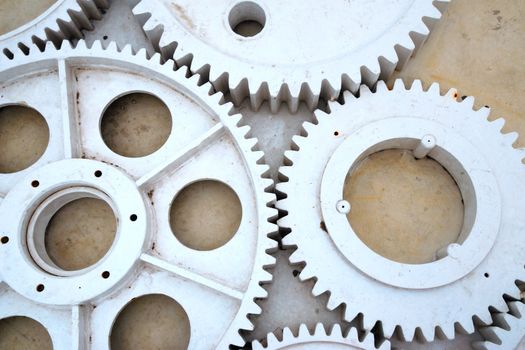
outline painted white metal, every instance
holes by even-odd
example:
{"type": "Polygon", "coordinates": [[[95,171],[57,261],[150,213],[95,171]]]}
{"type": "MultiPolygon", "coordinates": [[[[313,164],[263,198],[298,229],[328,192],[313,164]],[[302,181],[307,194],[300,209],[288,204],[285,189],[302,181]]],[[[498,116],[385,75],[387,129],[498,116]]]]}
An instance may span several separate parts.
{"type": "Polygon", "coordinates": [[[264,100],[269,100],[272,111],[276,112],[282,102],[288,102],[290,110],[296,111],[300,101],[306,102],[311,109],[316,109],[319,98],[334,100],[342,90],[349,90],[355,93],[362,82],[371,86],[379,79],[387,79],[395,69],[401,69],[410,57],[424,42],[433,24],[441,15],[432,0],[315,1],[223,0],[190,1],[143,0],[132,11],[144,25],[144,30],[155,46],[168,58],[174,58],[178,65],[189,65],[192,72],[204,73],[218,91],[231,92],[231,97],[236,105],[248,98],[256,111],[264,100]],[[239,36],[232,28],[238,23],[247,20],[256,21],[265,26],[257,35],[250,37],[239,36]]]}
{"type": "Polygon", "coordinates": [[[305,350],[338,349],[344,350],[355,349],[365,349],[369,350],[373,349],[386,350],[391,348],[389,342],[385,341],[376,349],[373,335],[369,333],[363,338],[359,339],[356,328],[351,328],[344,336],[342,330],[339,324],[333,325],[328,333],[322,324],[318,323],[313,333],[310,333],[306,325],[302,324],[299,329],[299,333],[296,337],[289,328],[284,328],[281,341],[272,333],[268,334],[265,347],[260,342],[256,341],[252,343],[253,350],[261,350],[265,349],[270,350],[286,349],[305,350]]]}
{"type": "Polygon", "coordinates": [[[5,317],[21,314],[35,319],[49,330],[55,350],[85,348],[106,349],[114,318],[133,297],[153,293],[162,293],[172,297],[185,309],[191,324],[190,349],[228,348],[230,344],[241,346],[245,343],[238,331],[254,328],[246,315],[262,312],[254,300],[266,297],[266,292],[259,283],[271,281],[271,276],[263,267],[274,265],[275,259],[266,252],[276,249],[276,243],[266,236],[276,230],[276,226],[268,222],[268,218],[276,215],[276,210],[266,206],[274,200],[274,195],[264,192],[273,182],[264,176],[269,167],[260,163],[264,155],[256,149],[258,140],[246,137],[250,127],[240,126],[240,114],[230,115],[232,104],[220,105],[221,93],[210,95],[210,84],[197,86],[198,76],[186,79],[187,69],[174,70],[172,60],[161,65],[159,54],[148,59],[144,50],[134,54],[129,45],[119,52],[113,43],[105,50],[99,41],[90,49],[81,40],[75,49],[64,43],[59,51],[49,44],[43,52],[33,48],[30,55],[20,55],[11,60],[0,58],[0,106],[19,104],[30,106],[42,114],[49,126],[50,136],[47,150],[37,162],[25,170],[10,174],[0,174],[0,191],[8,193],[0,204],[0,237],[9,237],[8,243],[0,244],[0,316],[5,317]],[[115,241],[105,256],[96,264],[80,271],[63,271],[50,260],[43,246],[43,229],[51,217],[63,204],[80,197],[94,197],[106,201],[113,209],[118,221],[115,241]],[[235,191],[241,202],[243,214],[238,232],[223,246],[210,251],[196,251],[182,245],[169,229],[169,205],[178,192],[188,184],[209,178],[224,182],[235,191]],[[99,126],[104,110],[112,101],[126,93],[137,91],[151,92],[166,103],[172,115],[173,131],[163,147],[152,154],[141,158],[127,158],[116,154],[107,147],[101,137],[99,126]]]}
{"type": "Polygon", "coordinates": [[[93,29],[91,21],[101,19],[103,10],[109,7],[109,0],[58,0],[38,17],[7,33],[0,35],[0,49],[5,56],[10,57],[21,52],[28,53],[30,47],[34,44],[40,49],[44,48],[46,41],[51,41],[58,47],[63,40],[78,39],[83,38],[82,29],[93,29]]]}
{"type": "Polygon", "coordinates": [[[277,185],[277,190],[286,194],[287,198],[277,202],[277,207],[289,213],[278,222],[283,227],[290,228],[292,232],[282,239],[285,246],[298,246],[290,258],[291,264],[306,263],[299,277],[304,280],[315,277],[314,296],[330,291],[328,308],[333,309],[345,302],[345,319],[349,321],[361,313],[365,329],[370,330],[380,320],[385,337],[391,337],[397,326],[405,340],[413,340],[416,330],[427,340],[433,340],[437,333],[452,340],[456,328],[471,334],[474,330],[473,316],[488,324],[492,323],[489,307],[506,313],[508,307],[503,294],[519,300],[520,292],[514,281],[524,279],[525,243],[522,238],[524,222],[525,168],[521,161],[525,153],[511,147],[518,134],[501,134],[502,120],[487,122],[489,108],[474,111],[472,97],[457,103],[457,93],[453,90],[442,96],[436,83],[425,92],[417,80],[407,92],[401,81],[397,81],[392,92],[380,81],[374,94],[363,85],[358,99],[346,92],[344,105],[334,102],[329,104],[331,114],[315,111],[317,124],[305,122],[303,135],[294,138],[294,150],[286,153],[287,165],[280,169],[281,176],[289,181],[277,185]],[[437,143],[427,154],[448,170],[459,186],[465,205],[464,226],[458,241],[439,251],[434,262],[423,264],[403,264],[386,259],[368,248],[356,235],[346,217],[336,210],[336,203],[342,199],[344,181],[348,172],[369,154],[389,148],[417,149],[425,135],[433,135],[437,143]]]}

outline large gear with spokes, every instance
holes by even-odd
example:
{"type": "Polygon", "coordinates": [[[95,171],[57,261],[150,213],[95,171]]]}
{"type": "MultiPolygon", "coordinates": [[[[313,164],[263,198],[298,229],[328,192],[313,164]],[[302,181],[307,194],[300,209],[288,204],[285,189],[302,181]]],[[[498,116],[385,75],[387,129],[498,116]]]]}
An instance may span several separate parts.
{"type": "Polygon", "coordinates": [[[177,64],[189,66],[192,72],[200,73],[211,81],[216,89],[229,94],[236,105],[249,97],[252,107],[257,110],[262,102],[268,100],[272,111],[276,111],[283,101],[288,102],[291,111],[296,111],[300,102],[304,100],[311,109],[317,108],[319,98],[330,100],[338,97],[342,90],[357,91],[360,84],[365,83],[371,86],[379,79],[387,79],[395,69],[401,69],[414,52],[423,44],[436,19],[441,18],[441,12],[433,5],[440,3],[429,0],[377,1],[269,1],[265,0],[235,1],[191,1],[143,0],[132,10],[144,24],[144,30],[158,50],[167,58],[174,58],[177,64]],[[237,26],[256,23],[261,31],[252,36],[243,36],[237,26]]]}
{"type": "Polygon", "coordinates": [[[297,246],[289,261],[294,264],[306,264],[299,277],[303,280],[315,278],[314,295],[329,292],[328,308],[332,310],[344,302],[346,321],[362,315],[365,329],[382,328],[382,334],[388,338],[395,333],[409,342],[415,336],[431,341],[437,336],[453,339],[456,330],[472,333],[478,323],[491,324],[491,311],[508,312],[508,299],[520,300],[520,290],[515,282],[524,280],[525,243],[523,239],[525,182],[524,152],[511,146],[517,137],[516,133],[502,134],[503,119],[488,122],[489,108],[473,109],[473,97],[458,103],[457,91],[453,90],[442,96],[436,83],[425,91],[417,80],[408,91],[399,79],[391,91],[381,81],[374,93],[362,86],[359,99],[346,92],[344,105],[334,102],[329,104],[330,114],[316,110],[316,124],[305,122],[302,135],[293,139],[294,150],[286,152],[287,165],[279,169],[284,181],[275,188],[287,197],[277,202],[277,207],[288,213],[278,224],[292,231],[282,239],[285,246],[297,246]],[[464,202],[463,226],[456,241],[438,250],[434,261],[418,264],[399,263],[384,257],[367,246],[354,231],[347,216],[352,204],[342,198],[345,179],[366,156],[387,149],[412,149],[416,158],[428,156],[443,166],[456,182],[464,202]]]}
{"type": "Polygon", "coordinates": [[[47,41],[53,42],[55,46],[59,47],[63,40],[79,39],[83,37],[82,30],[93,28],[91,21],[101,19],[103,11],[109,7],[109,0],[58,0],[53,4],[43,13],[36,18],[4,34],[0,35],[0,49],[4,55],[10,58],[21,51],[27,54],[31,46],[36,45],[41,51],[47,41]]]}
{"type": "Polygon", "coordinates": [[[344,335],[340,325],[336,324],[331,327],[329,333],[321,323],[317,324],[313,333],[310,332],[305,324],[300,325],[297,337],[289,328],[284,328],[280,340],[273,333],[269,334],[266,340],[266,346],[257,341],[252,343],[252,350],[263,350],[294,349],[298,350],[332,349],[338,349],[369,350],[373,349],[384,350],[390,349],[390,344],[387,340],[379,347],[375,348],[373,336],[368,334],[360,340],[356,329],[352,328],[344,335]]]}
{"type": "Polygon", "coordinates": [[[267,235],[276,229],[268,220],[277,213],[266,205],[274,200],[274,195],[264,191],[273,184],[265,175],[268,167],[261,163],[264,154],[257,149],[257,140],[246,136],[250,127],[239,126],[241,115],[231,114],[232,104],[219,104],[221,94],[210,95],[211,85],[197,86],[198,76],[188,80],[186,69],[173,70],[172,60],[161,65],[158,53],[149,60],[144,49],[135,54],[129,45],[120,52],[113,43],[105,50],[98,41],[89,49],[82,40],[75,49],[64,43],[59,51],[49,44],[42,53],[36,48],[28,55],[18,55],[12,60],[0,58],[0,106],[22,105],[38,111],[48,125],[50,132],[47,148],[38,160],[21,171],[0,174],[0,238],[0,318],[26,316],[39,322],[47,330],[55,350],[83,348],[105,349],[116,317],[131,300],[144,295],[163,294],[175,300],[186,311],[191,328],[190,349],[228,348],[230,344],[241,346],[245,343],[238,330],[253,329],[248,315],[261,313],[255,300],[267,296],[260,284],[272,279],[264,267],[273,265],[275,259],[267,253],[277,247],[267,235]],[[212,250],[193,249],[180,242],[170,228],[168,216],[172,199],[186,186],[202,179],[220,182],[233,189],[241,204],[242,216],[237,231],[225,244],[212,250]],[[86,268],[72,271],[61,267],[48,254],[45,241],[46,225],[61,206],[80,198],[96,198],[105,202],[113,209],[117,222],[115,239],[107,253],[97,262],[86,268]],[[173,129],[165,144],[152,154],[141,157],[125,157],[110,150],[102,138],[100,130],[101,117],[110,102],[131,91],[152,94],[165,102],[171,113],[173,129]]]}

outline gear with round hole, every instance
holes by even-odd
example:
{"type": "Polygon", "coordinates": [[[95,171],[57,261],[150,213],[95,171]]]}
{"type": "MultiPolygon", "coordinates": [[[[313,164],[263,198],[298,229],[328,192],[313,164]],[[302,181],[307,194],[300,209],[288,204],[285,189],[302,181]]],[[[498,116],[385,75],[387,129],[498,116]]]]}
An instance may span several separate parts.
{"type": "Polygon", "coordinates": [[[276,204],[277,208],[288,213],[278,224],[292,231],[283,238],[283,245],[297,247],[290,257],[291,264],[306,264],[300,275],[301,280],[315,278],[314,296],[329,291],[328,309],[333,309],[345,303],[345,320],[350,321],[361,314],[366,331],[380,326],[385,337],[390,338],[396,332],[402,340],[423,339],[430,341],[437,336],[452,339],[457,329],[469,333],[474,332],[475,320],[491,324],[491,311],[507,312],[508,308],[503,295],[519,300],[520,292],[514,281],[524,279],[525,243],[521,238],[525,223],[523,218],[525,189],[523,159],[525,152],[511,147],[517,137],[516,133],[502,134],[503,118],[488,122],[489,108],[473,109],[473,97],[458,103],[455,89],[441,96],[438,84],[434,84],[426,91],[417,79],[408,91],[399,79],[391,91],[380,81],[374,93],[363,85],[358,99],[346,92],[344,105],[334,102],[329,104],[330,114],[316,110],[316,124],[304,122],[302,135],[293,138],[293,150],[286,152],[286,165],[280,168],[281,177],[286,181],[277,185],[276,190],[287,196],[276,204]],[[407,149],[422,157],[427,156],[441,164],[455,180],[464,202],[463,226],[457,241],[437,250],[435,261],[419,264],[400,263],[384,257],[367,246],[354,231],[345,213],[337,211],[346,178],[367,155],[387,149],[407,149]]]}
{"type": "Polygon", "coordinates": [[[430,0],[382,1],[293,1],[279,2],[263,0],[213,1],[191,1],[143,0],[133,10],[153,44],[166,58],[174,58],[178,65],[188,65],[193,73],[200,73],[212,83],[216,90],[229,93],[236,106],[249,97],[253,109],[257,110],[263,101],[269,101],[272,111],[276,112],[282,102],[287,102],[291,111],[296,111],[300,102],[305,101],[311,110],[316,108],[320,98],[327,101],[336,99],[341,91],[349,90],[355,93],[362,82],[372,86],[379,79],[386,79],[397,69],[401,69],[414,52],[422,45],[434,23],[442,15],[435,5],[442,10],[447,1],[435,2],[430,0]]]}
{"type": "Polygon", "coordinates": [[[97,40],[90,49],[81,40],[75,49],[66,43],[57,51],[50,42],[43,52],[33,49],[29,55],[18,55],[12,60],[0,58],[0,106],[23,105],[38,111],[49,125],[50,135],[46,150],[36,162],[21,171],[0,174],[0,266],[0,317],[25,316],[36,320],[46,328],[56,350],[81,348],[106,349],[115,319],[130,301],[143,295],[162,294],[176,300],[187,314],[191,328],[189,348],[228,348],[230,344],[242,346],[245,342],[238,331],[254,329],[247,316],[262,312],[254,301],[267,295],[260,283],[271,281],[271,274],[263,268],[275,264],[275,259],[267,252],[276,249],[276,242],[267,237],[276,228],[267,220],[277,212],[266,205],[274,200],[274,195],[264,191],[273,184],[266,176],[268,166],[261,164],[263,153],[257,150],[257,139],[247,138],[249,126],[239,126],[241,115],[229,115],[233,107],[230,103],[220,105],[221,94],[210,95],[211,85],[197,86],[198,77],[186,78],[187,69],[174,70],[172,60],[161,64],[158,53],[148,60],[145,50],[134,53],[129,45],[120,52],[112,42],[105,50],[97,40]],[[171,201],[184,187],[202,180],[213,180],[231,188],[241,202],[242,214],[238,228],[227,242],[213,249],[197,250],[182,244],[170,228],[169,216],[171,201]],[[70,270],[61,267],[48,254],[44,236],[51,217],[64,205],[80,198],[95,198],[107,203],[117,219],[115,238],[107,253],[97,262],[85,268],[70,270]],[[103,140],[99,125],[106,109],[116,98],[138,91],[153,95],[165,102],[172,118],[172,131],[162,147],[150,154],[139,157],[126,157],[112,151],[103,140]]]}
{"type": "Polygon", "coordinates": [[[83,37],[82,30],[87,29],[94,29],[90,21],[101,19],[104,12],[109,6],[109,0],[58,0],[40,15],[34,19],[4,34],[0,35],[0,48],[5,56],[12,58],[21,51],[26,54],[29,53],[30,46],[36,49],[35,44],[39,50],[43,50],[47,41],[52,42],[57,48],[65,40],[79,39],[83,37]]]}
{"type": "Polygon", "coordinates": [[[289,328],[284,328],[281,341],[272,333],[268,334],[265,347],[260,342],[256,341],[252,343],[253,350],[262,350],[266,349],[270,350],[285,349],[303,349],[307,350],[324,349],[328,348],[333,349],[345,349],[349,350],[368,349],[374,349],[385,350],[390,349],[390,343],[385,340],[380,347],[375,348],[373,336],[369,333],[363,340],[359,340],[356,328],[351,328],[345,336],[339,324],[334,324],[328,333],[324,326],[319,323],[312,334],[304,323],[300,325],[298,336],[295,336],[289,328]]]}

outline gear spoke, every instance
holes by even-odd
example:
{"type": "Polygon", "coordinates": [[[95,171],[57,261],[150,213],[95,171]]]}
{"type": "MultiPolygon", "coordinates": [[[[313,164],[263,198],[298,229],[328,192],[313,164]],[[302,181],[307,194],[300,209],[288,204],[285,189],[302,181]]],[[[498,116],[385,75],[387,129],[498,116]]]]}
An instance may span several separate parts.
{"type": "Polygon", "coordinates": [[[60,87],[60,95],[63,124],[64,150],[64,156],[66,159],[78,157],[78,144],[77,140],[78,130],[77,131],[74,115],[74,110],[73,89],[71,85],[71,69],[66,59],[58,59],[58,75],[60,87]]]}
{"type": "Polygon", "coordinates": [[[170,169],[175,169],[181,165],[192,156],[219,138],[222,134],[224,130],[224,124],[218,123],[199,137],[173,155],[172,157],[148,173],[141,177],[136,182],[137,186],[143,188],[159,179],[163,175],[170,169]]]}
{"type": "Polygon", "coordinates": [[[216,290],[222,294],[227,295],[235,299],[239,300],[243,300],[243,294],[236,290],[229,287],[206,278],[202,276],[180,267],[148,254],[141,254],[141,260],[146,263],[157,267],[163,270],[170,272],[174,274],[210,288],[216,290]]]}

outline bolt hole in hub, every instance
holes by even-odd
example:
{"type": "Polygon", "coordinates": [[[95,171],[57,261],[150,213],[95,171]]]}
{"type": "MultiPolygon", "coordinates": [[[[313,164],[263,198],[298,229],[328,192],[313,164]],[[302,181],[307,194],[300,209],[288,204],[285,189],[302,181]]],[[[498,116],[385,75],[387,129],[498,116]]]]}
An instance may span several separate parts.
{"type": "Polygon", "coordinates": [[[463,224],[464,211],[461,193],[451,175],[436,160],[426,157],[417,160],[411,150],[390,149],[371,154],[357,165],[353,171],[347,175],[344,188],[344,199],[351,203],[352,208],[347,217],[359,238],[369,247],[377,253],[388,259],[403,263],[420,264],[434,261],[438,250],[458,240],[463,224]]]}
{"type": "Polygon", "coordinates": [[[243,1],[232,7],[229,13],[228,20],[231,29],[238,35],[245,37],[252,37],[260,33],[264,29],[266,22],[266,15],[262,7],[254,2],[248,1],[243,1]]]}
{"type": "Polygon", "coordinates": [[[143,157],[153,153],[162,147],[167,140],[171,133],[172,127],[172,119],[169,109],[163,101],[153,95],[145,93],[132,93],[120,97],[111,103],[106,109],[102,117],[100,126],[101,130],[102,138],[107,146],[114,152],[125,157],[143,157]]]}
{"type": "Polygon", "coordinates": [[[123,308],[117,317],[113,326],[110,337],[111,349],[116,350],[149,349],[174,349],[179,350],[187,349],[190,338],[190,322],[188,316],[182,306],[173,299],[167,296],[159,294],[152,294],[139,297],[134,299],[123,308]]]}
{"type": "Polygon", "coordinates": [[[170,224],[172,231],[176,237],[183,245],[196,250],[213,250],[226,244],[236,233],[241,222],[242,214],[241,203],[236,193],[224,183],[212,180],[206,180],[193,183],[182,189],[176,196],[172,203],[170,211],[170,224]]]}
{"type": "Polygon", "coordinates": [[[27,168],[36,162],[44,153],[47,147],[49,140],[49,128],[43,116],[34,109],[28,107],[15,105],[0,108],[0,150],[0,173],[12,173],[20,171],[27,168]]]}
{"type": "Polygon", "coordinates": [[[54,275],[64,276],[77,273],[94,265],[106,255],[114,242],[117,226],[116,216],[110,200],[103,192],[87,187],[74,187],[57,192],[45,200],[36,210],[29,223],[28,232],[28,246],[32,257],[41,268],[54,275]]]}
{"type": "Polygon", "coordinates": [[[0,349],[9,349],[14,350],[18,349],[31,350],[53,350],[52,342],[49,334],[45,328],[38,322],[30,318],[22,316],[14,316],[0,320],[0,349]]]}

